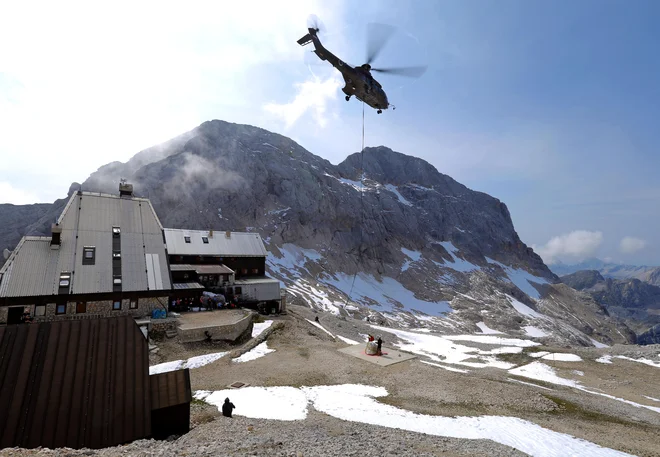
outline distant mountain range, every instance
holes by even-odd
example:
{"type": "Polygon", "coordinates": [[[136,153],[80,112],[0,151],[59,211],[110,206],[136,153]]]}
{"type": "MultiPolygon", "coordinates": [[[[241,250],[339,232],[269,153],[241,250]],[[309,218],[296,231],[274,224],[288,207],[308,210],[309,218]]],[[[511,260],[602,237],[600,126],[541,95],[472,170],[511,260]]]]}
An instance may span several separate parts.
{"type": "Polygon", "coordinates": [[[559,276],[565,276],[583,270],[593,270],[598,271],[604,278],[623,279],[630,279],[635,278],[656,286],[660,286],[660,267],[656,266],[640,266],[628,265],[605,262],[596,258],[592,258],[576,264],[568,264],[560,263],[548,265],[550,269],[559,276]]]}
{"type": "Polygon", "coordinates": [[[622,319],[627,325],[641,335],[651,327],[660,324],[660,287],[642,281],[636,278],[622,279],[616,279],[604,276],[596,270],[583,270],[561,277],[561,281],[577,290],[589,293],[597,302],[605,306],[610,314],[622,319]]]}
{"type": "MultiPolygon", "coordinates": [[[[100,168],[81,184],[72,184],[69,193],[78,189],[116,193],[121,177],[134,184],[136,194],[149,197],[165,227],[259,232],[270,252],[267,262],[270,274],[285,283],[292,301],[341,315],[349,314],[387,325],[479,333],[487,330],[538,338],[549,344],[593,345],[595,340],[608,344],[634,342],[635,334],[625,325],[609,316],[606,310],[592,298],[565,285],[517,235],[506,204],[492,196],[469,189],[421,159],[383,147],[367,148],[361,153],[352,153],[338,166],[307,151],[289,138],[252,126],[215,120],[207,122],[165,143],[141,152],[125,163],[114,162],[100,168]]],[[[0,214],[0,227],[8,220],[12,223],[11,237],[0,238],[0,246],[15,243],[19,233],[45,234],[64,204],[64,198],[28,216],[19,216],[17,206],[0,214]]]]}

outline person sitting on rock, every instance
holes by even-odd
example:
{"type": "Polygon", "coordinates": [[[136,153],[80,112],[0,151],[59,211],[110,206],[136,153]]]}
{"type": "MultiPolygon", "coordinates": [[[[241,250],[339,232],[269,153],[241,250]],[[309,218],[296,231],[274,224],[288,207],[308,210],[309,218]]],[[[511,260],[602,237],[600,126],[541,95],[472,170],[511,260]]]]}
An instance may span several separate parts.
{"type": "Polygon", "coordinates": [[[222,407],[222,414],[227,417],[232,417],[232,412],[235,407],[233,403],[231,403],[229,398],[226,398],[224,403],[222,407]]]}

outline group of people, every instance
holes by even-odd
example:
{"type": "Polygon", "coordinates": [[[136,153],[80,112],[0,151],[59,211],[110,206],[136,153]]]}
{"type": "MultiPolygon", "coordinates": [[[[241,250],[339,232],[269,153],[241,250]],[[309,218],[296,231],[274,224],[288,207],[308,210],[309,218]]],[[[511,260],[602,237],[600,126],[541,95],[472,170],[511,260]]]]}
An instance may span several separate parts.
{"type": "Polygon", "coordinates": [[[224,296],[215,294],[211,296],[203,294],[198,297],[188,297],[173,299],[170,304],[170,311],[181,312],[199,309],[211,310],[229,308],[234,309],[238,306],[232,301],[226,301],[224,296]]]}
{"type": "MultiPolygon", "coordinates": [[[[374,355],[382,356],[382,341],[383,343],[381,336],[378,336],[376,341],[377,349],[375,354],[374,355]]],[[[374,342],[374,338],[372,335],[368,335],[368,345],[374,342]]]]}

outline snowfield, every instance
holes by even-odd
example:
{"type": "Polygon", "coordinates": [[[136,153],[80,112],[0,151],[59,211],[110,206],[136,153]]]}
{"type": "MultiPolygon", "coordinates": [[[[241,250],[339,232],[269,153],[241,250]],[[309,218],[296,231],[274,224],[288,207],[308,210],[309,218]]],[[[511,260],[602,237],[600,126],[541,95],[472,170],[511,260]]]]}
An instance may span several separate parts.
{"type": "Polygon", "coordinates": [[[188,368],[191,369],[197,368],[212,363],[226,355],[229,352],[221,352],[193,357],[186,360],[179,360],[163,363],[149,367],[149,375],[156,374],[188,368]]]}
{"type": "Polygon", "coordinates": [[[377,398],[387,396],[387,390],[381,387],[353,384],[307,387],[296,388],[286,386],[278,387],[248,387],[240,389],[195,392],[194,398],[217,406],[220,410],[225,398],[229,398],[237,406],[233,414],[248,417],[290,421],[306,419],[309,405],[318,411],[346,421],[359,422],[438,436],[471,439],[488,439],[514,448],[535,457],[563,457],[571,455],[585,457],[622,457],[631,455],[603,447],[567,434],[555,432],[525,420],[502,416],[448,417],[419,414],[379,402],[377,398]]]}

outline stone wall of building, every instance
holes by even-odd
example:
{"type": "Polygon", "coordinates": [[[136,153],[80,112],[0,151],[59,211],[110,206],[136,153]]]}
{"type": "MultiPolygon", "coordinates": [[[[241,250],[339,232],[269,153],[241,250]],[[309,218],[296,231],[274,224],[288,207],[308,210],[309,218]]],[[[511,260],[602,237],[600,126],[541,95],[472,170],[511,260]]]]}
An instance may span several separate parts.
{"type": "MultiPolygon", "coordinates": [[[[125,299],[121,300],[120,309],[114,309],[114,304],[113,300],[91,301],[86,302],[86,307],[85,312],[77,313],[77,302],[70,302],[66,303],[66,312],[63,314],[57,314],[57,305],[53,303],[48,304],[43,307],[38,307],[34,305],[26,305],[24,308],[29,310],[35,322],[65,320],[88,319],[102,317],[111,317],[127,315],[137,318],[151,317],[152,311],[156,309],[167,309],[168,296],[160,297],[138,298],[136,308],[131,308],[131,299],[125,299]]],[[[0,323],[6,323],[8,314],[7,307],[0,307],[0,323]]]]}

